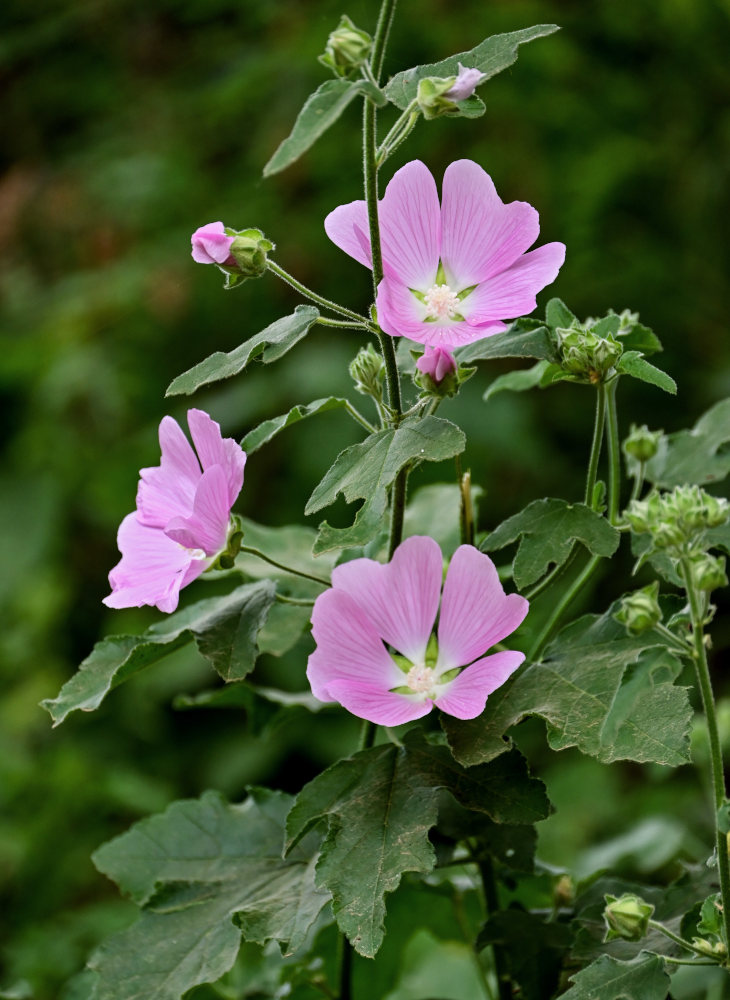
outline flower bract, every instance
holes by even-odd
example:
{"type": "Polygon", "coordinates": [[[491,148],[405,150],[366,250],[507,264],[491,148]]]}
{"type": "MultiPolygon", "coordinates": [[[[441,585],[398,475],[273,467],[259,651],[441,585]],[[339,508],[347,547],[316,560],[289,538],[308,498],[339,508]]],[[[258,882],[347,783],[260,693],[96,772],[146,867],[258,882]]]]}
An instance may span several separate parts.
{"type": "Polygon", "coordinates": [[[188,422],[195,450],[176,421],[168,415],[162,419],[159,430],[161,465],[141,470],[135,511],[124,518],[118,531],[118,545],[123,557],[108,575],[112,591],[103,601],[108,607],[119,608],[153,605],[163,612],[173,612],[178,604],[180,590],[207,569],[227,547],[231,508],[242,488],[246,455],[234,439],[222,438],[219,425],[205,412],[192,408],[188,413],[188,422]]]}
{"type": "Polygon", "coordinates": [[[485,656],[486,651],[517,628],[528,611],[528,602],[518,594],[505,595],[492,560],[473,546],[461,545],[452,558],[442,590],[443,562],[440,546],[430,537],[416,535],[402,542],[387,565],[363,557],[343,564],[333,570],[332,587],[317,598],[312,615],[313,635],[317,645],[308,662],[307,675],[315,697],[323,701],[337,701],[355,715],[381,725],[394,726],[425,716],[434,706],[459,719],[472,719],[483,711],[487,699],[525,659],[520,651],[502,651],[485,656]],[[437,637],[431,635],[438,614],[437,637]]]}
{"type": "MultiPolygon", "coordinates": [[[[452,349],[507,329],[505,322],[526,315],[536,307],[536,294],[555,279],[565,257],[565,245],[556,241],[529,251],[539,234],[539,213],[526,202],[502,202],[489,175],[475,161],[461,160],[451,163],[444,174],[441,203],[433,176],[422,162],[415,160],[398,170],[388,185],[379,208],[384,277],[378,286],[376,302],[378,323],[391,336],[405,336],[422,344],[452,349]]],[[[366,267],[372,266],[366,202],[362,200],[339,206],[325,220],[326,233],[335,244],[366,267]]]]}

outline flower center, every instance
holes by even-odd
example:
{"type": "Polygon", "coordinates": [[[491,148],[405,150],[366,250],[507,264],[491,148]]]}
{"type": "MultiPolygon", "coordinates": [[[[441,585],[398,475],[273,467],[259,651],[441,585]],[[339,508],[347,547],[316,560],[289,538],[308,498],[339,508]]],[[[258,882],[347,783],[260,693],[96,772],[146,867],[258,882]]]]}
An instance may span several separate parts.
{"type": "Polygon", "coordinates": [[[435,319],[449,319],[454,317],[459,301],[459,295],[452,290],[448,284],[434,284],[424,295],[424,302],[426,306],[428,317],[435,319]]]}
{"type": "Polygon", "coordinates": [[[182,543],[178,543],[179,547],[184,551],[188,553],[191,558],[196,560],[209,558],[207,554],[202,548],[193,548],[184,546],[182,543]]]}
{"type": "Polygon", "coordinates": [[[415,693],[430,693],[433,689],[435,685],[436,671],[432,668],[422,665],[414,665],[408,672],[406,678],[407,686],[415,693]]]}

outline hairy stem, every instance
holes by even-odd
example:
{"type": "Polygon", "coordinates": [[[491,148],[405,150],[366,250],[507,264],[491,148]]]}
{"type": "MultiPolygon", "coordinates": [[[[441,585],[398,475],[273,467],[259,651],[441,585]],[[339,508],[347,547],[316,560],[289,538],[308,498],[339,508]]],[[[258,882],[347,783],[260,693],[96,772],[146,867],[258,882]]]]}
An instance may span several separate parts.
{"type": "Polygon", "coordinates": [[[618,383],[618,376],[605,386],[605,391],[607,406],[607,415],[606,430],[609,468],[608,469],[608,519],[611,524],[615,525],[618,519],[620,500],[621,477],[620,462],[620,446],[616,405],[616,391],[618,383]]]}
{"type": "Polygon", "coordinates": [[[267,269],[279,277],[305,297],[327,309],[347,317],[356,323],[358,327],[362,326],[369,327],[369,322],[367,318],[339,304],[320,295],[307,287],[269,258],[267,262],[267,269]]]}
{"type": "Polygon", "coordinates": [[[288,566],[278,562],[257,549],[252,547],[241,545],[240,552],[252,555],[290,574],[311,580],[326,587],[331,585],[329,580],[288,566]]]}
{"type": "Polygon", "coordinates": [[[596,402],[596,410],[594,424],[594,430],[586,481],[584,504],[593,507],[594,501],[594,494],[603,436],[606,410],[606,392],[605,388],[602,384],[598,386],[596,402]]]}
{"type": "Polygon", "coordinates": [[[674,942],[682,947],[703,957],[707,958],[706,952],[703,952],[688,941],[673,932],[662,923],[653,919],[649,919],[648,926],[659,931],[674,942]]]}

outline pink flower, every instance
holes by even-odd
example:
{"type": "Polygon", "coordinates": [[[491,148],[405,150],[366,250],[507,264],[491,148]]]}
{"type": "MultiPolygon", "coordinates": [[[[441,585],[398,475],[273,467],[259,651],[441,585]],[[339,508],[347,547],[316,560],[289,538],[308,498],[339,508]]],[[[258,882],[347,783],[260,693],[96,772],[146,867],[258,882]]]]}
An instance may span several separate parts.
{"type": "Polygon", "coordinates": [[[420,356],[416,362],[416,368],[422,373],[430,376],[434,383],[438,384],[449,374],[456,371],[456,361],[453,355],[447,350],[441,347],[427,348],[424,354],[420,356]]]}
{"type": "Polygon", "coordinates": [[[487,75],[475,68],[465,68],[460,62],[458,65],[458,75],[453,85],[441,96],[456,101],[462,101],[472,96],[476,88],[482,81],[486,79],[487,75]]]}
{"type": "MultiPolygon", "coordinates": [[[[378,287],[376,303],[379,325],[391,336],[405,336],[420,343],[451,349],[506,330],[505,322],[527,314],[536,307],[536,293],[554,280],[565,257],[565,245],[554,242],[526,252],[539,236],[539,213],[526,202],[502,203],[488,174],[474,161],[460,160],[450,164],[444,175],[441,206],[433,177],[422,161],[412,161],[395,173],[378,205],[385,276],[378,287]]],[[[326,233],[336,245],[367,267],[372,267],[366,202],[356,201],[337,207],[325,220],[326,233]]]]}
{"type": "Polygon", "coordinates": [[[224,264],[230,256],[230,248],[234,241],[234,237],[226,235],[223,223],[219,221],[200,226],[192,235],[191,240],[192,249],[191,254],[196,262],[207,264],[224,264]]]}
{"type": "Polygon", "coordinates": [[[525,658],[521,652],[505,651],[483,656],[488,649],[516,629],[527,613],[528,601],[517,594],[505,595],[492,560],[471,545],[462,545],[453,556],[441,594],[443,561],[440,547],[431,537],[413,536],[400,545],[387,565],[363,557],[336,567],[332,576],[333,587],[317,597],[311,618],[317,647],[308,660],[307,674],[314,696],[323,701],[337,701],[356,716],[390,727],[422,717],[435,706],[458,719],[473,719],[483,711],[488,696],[502,684],[525,658]],[[430,636],[441,604],[437,640],[430,636]],[[384,643],[396,651],[391,655],[384,643]]]}
{"type": "Polygon", "coordinates": [[[242,487],[246,456],[234,439],[222,438],[219,425],[205,412],[192,408],[188,413],[188,423],[196,451],[191,446],[178,423],[169,416],[164,417],[159,428],[161,459],[159,466],[141,469],[135,511],[124,518],[118,531],[118,545],[123,557],[108,575],[112,592],[103,601],[111,608],[137,607],[154,604],[162,612],[173,612],[178,604],[180,590],[207,569],[227,546],[231,508],[242,487]]]}

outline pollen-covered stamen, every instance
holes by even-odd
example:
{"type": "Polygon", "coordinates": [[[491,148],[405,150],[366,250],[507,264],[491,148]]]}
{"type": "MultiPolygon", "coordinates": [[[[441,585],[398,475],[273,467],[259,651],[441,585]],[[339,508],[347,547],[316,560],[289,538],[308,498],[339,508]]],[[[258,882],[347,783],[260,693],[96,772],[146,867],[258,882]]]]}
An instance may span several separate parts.
{"type": "Polygon", "coordinates": [[[459,303],[459,295],[451,289],[448,284],[435,284],[424,293],[424,302],[426,306],[428,317],[441,320],[453,318],[459,303]]]}
{"type": "Polygon", "coordinates": [[[436,671],[432,668],[422,665],[414,665],[409,671],[406,677],[407,686],[415,693],[424,694],[430,694],[435,687],[436,671]]]}

